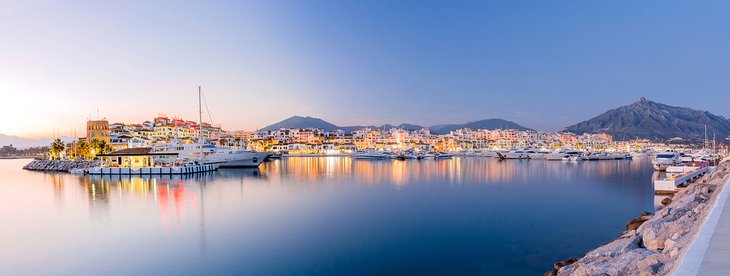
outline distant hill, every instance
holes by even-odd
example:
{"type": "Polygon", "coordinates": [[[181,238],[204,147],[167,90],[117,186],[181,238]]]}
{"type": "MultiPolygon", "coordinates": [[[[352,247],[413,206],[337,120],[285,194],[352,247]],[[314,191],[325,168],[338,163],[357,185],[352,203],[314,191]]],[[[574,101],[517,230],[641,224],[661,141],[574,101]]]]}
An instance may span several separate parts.
{"type": "MultiPolygon", "coordinates": [[[[10,135],[0,134],[0,147],[5,146],[12,145],[16,148],[23,148],[49,146],[53,139],[49,138],[44,138],[36,139],[26,138],[10,135]]],[[[73,138],[67,137],[62,137],[60,138],[66,142],[74,140],[73,138]]]]}
{"type": "Polygon", "coordinates": [[[348,133],[357,130],[365,128],[378,129],[382,129],[401,128],[410,131],[423,129],[424,127],[419,125],[403,123],[404,124],[396,125],[387,124],[380,126],[343,126],[338,128],[348,133]]]}
{"type": "Polygon", "coordinates": [[[619,140],[639,138],[654,139],[668,139],[678,137],[693,140],[700,140],[704,138],[706,124],[708,135],[711,139],[714,131],[718,140],[730,135],[730,120],[706,111],[701,111],[683,107],[676,107],[650,101],[642,97],[632,104],[613,109],[593,118],[565,128],[565,131],[581,134],[586,133],[605,133],[613,135],[615,139],[619,140]]]}
{"type": "Polygon", "coordinates": [[[464,128],[475,129],[488,129],[492,130],[497,129],[506,129],[529,130],[533,130],[513,122],[502,119],[486,119],[484,120],[474,121],[461,124],[452,124],[436,125],[429,128],[433,134],[445,134],[451,131],[464,128]]]}
{"type": "Polygon", "coordinates": [[[263,128],[260,130],[276,130],[282,128],[321,128],[330,131],[338,129],[338,126],[335,125],[318,118],[308,117],[310,116],[305,117],[297,116],[293,116],[291,117],[263,128]]]}
{"type": "MultiPolygon", "coordinates": [[[[398,125],[387,124],[380,126],[338,126],[318,118],[310,117],[294,116],[289,118],[262,128],[261,130],[274,130],[282,128],[321,128],[328,131],[340,129],[348,133],[359,129],[366,128],[381,129],[402,128],[411,131],[427,128],[419,125],[405,123],[398,125]]],[[[484,120],[476,121],[460,124],[449,124],[433,126],[429,128],[433,133],[440,134],[450,133],[450,131],[462,128],[481,129],[504,129],[502,128],[525,130],[532,130],[513,122],[501,119],[488,119],[484,120]]]]}

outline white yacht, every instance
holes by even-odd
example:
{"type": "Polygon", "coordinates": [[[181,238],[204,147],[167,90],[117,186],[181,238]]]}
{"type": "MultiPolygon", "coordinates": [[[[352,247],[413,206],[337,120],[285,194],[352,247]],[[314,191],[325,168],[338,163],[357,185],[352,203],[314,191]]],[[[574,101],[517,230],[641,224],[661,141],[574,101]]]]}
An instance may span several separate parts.
{"type": "Polygon", "coordinates": [[[682,163],[680,158],[680,154],[676,152],[663,152],[658,154],[653,158],[652,163],[655,170],[660,171],[664,171],[670,166],[676,165],[682,163]]]}
{"type": "MultiPolygon", "coordinates": [[[[507,159],[528,159],[529,157],[529,152],[526,150],[511,150],[503,154],[504,158],[507,159]]],[[[534,151],[531,152],[534,153],[534,151]]]]}
{"type": "Polygon", "coordinates": [[[450,153],[436,153],[435,158],[436,159],[449,159],[453,158],[454,155],[450,153]]]}
{"type": "Polygon", "coordinates": [[[271,153],[219,148],[211,144],[188,144],[177,142],[163,143],[154,144],[152,148],[152,153],[177,153],[177,158],[193,160],[203,160],[203,164],[216,164],[223,168],[248,167],[258,167],[271,153]],[[200,157],[202,152],[203,158],[200,157]]]}
{"type": "Polygon", "coordinates": [[[551,153],[550,152],[544,151],[535,151],[537,152],[528,153],[529,158],[532,159],[546,159],[547,155],[551,153]]]}
{"type": "Polygon", "coordinates": [[[562,150],[558,151],[555,151],[546,155],[544,159],[551,161],[574,161],[575,157],[579,157],[582,156],[582,153],[578,151],[568,150],[562,150]]]}
{"type": "Polygon", "coordinates": [[[355,159],[387,159],[391,158],[391,155],[383,152],[375,151],[359,151],[354,153],[353,152],[352,157],[355,159]]]}

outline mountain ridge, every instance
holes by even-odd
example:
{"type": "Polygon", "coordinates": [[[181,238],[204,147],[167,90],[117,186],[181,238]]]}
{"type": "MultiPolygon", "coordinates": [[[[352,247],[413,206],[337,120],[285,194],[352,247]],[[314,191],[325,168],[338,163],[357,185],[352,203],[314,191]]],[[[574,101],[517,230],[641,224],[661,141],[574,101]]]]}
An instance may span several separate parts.
{"type": "Polygon", "coordinates": [[[426,127],[415,124],[403,123],[398,125],[386,124],[379,126],[338,126],[322,119],[308,116],[300,116],[296,115],[260,129],[269,131],[281,128],[322,128],[328,131],[340,129],[346,132],[351,132],[355,130],[364,128],[387,129],[396,127],[405,129],[411,131],[425,128],[429,129],[436,134],[445,134],[457,129],[465,128],[480,129],[494,129],[509,128],[523,130],[532,130],[532,129],[522,126],[514,122],[498,118],[486,119],[457,124],[443,124],[426,127]]]}
{"type": "Polygon", "coordinates": [[[669,139],[677,137],[692,140],[700,140],[704,138],[706,124],[708,137],[712,138],[713,131],[721,139],[730,135],[730,120],[718,115],[708,112],[685,107],[677,107],[651,101],[641,97],[632,104],[612,109],[590,119],[566,127],[564,131],[580,134],[585,133],[605,133],[613,135],[614,139],[621,140],[638,138],[651,139],[669,139]]]}

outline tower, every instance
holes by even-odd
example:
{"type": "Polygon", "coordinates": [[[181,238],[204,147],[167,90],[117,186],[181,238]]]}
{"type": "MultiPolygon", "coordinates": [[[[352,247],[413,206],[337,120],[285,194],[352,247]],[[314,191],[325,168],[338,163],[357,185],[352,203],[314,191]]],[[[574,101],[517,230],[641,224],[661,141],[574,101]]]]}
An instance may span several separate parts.
{"type": "Polygon", "coordinates": [[[108,121],[105,119],[98,120],[87,120],[87,131],[86,138],[88,142],[91,142],[93,139],[102,140],[110,144],[110,130],[108,121]]]}

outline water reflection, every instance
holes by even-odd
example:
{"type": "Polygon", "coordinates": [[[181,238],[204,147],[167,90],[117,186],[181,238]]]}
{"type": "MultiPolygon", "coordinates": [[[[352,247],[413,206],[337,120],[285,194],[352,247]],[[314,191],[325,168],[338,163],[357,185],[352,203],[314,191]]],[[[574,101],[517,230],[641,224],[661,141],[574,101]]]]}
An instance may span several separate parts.
{"type": "Polygon", "coordinates": [[[627,221],[653,205],[652,168],[646,160],[625,160],[589,162],[505,161],[483,158],[456,158],[448,160],[366,161],[340,157],[321,158],[287,158],[263,164],[259,169],[222,169],[215,172],[184,176],[80,176],[21,171],[22,161],[0,163],[0,176],[5,180],[0,187],[0,214],[5,224],[0,240],[0,275],[35,274],[55,274],[59,271],[91,271],[95,274],[118,275],[143,274],[151,269],[175,275],[206,274],[271,275],[304,274],[430,274],[437,271],[447,274],[535,274],[544,272],[556,260],[583,254],[589,249],[615,238],[627,221]],[[49,228],[64,235],[48,235],[49,228]],[[6,210],[24,210],[16,213],[6,210]]]}
{"type": "Polygon", "coordinates": [[[517,160],[498,161],[494,159],[461,157],[445,160],[355,160],[345,157],[329,157],[325,158],[303,157],[278,160],[262,165],[262,170],[266,171],[273,180],[292,180],[300,183],[321,184],[333,179],[351,179],[360,184],[373,185],[387,184],[402,185],[424,183],[439,183],[485,185],[499,185],[516,181],[524,181],[541,177],[550,178],[560,177],[568,180],[586,177],[613,181],[617,173],[627,179],[633,177],[627,172],[643,170],[641,162],[632,162],[628,160],[617,160],[594,162],[561,162],[517,160]],[[575,168],[575,170],[566,170],[566,168],[575,168]]]}

